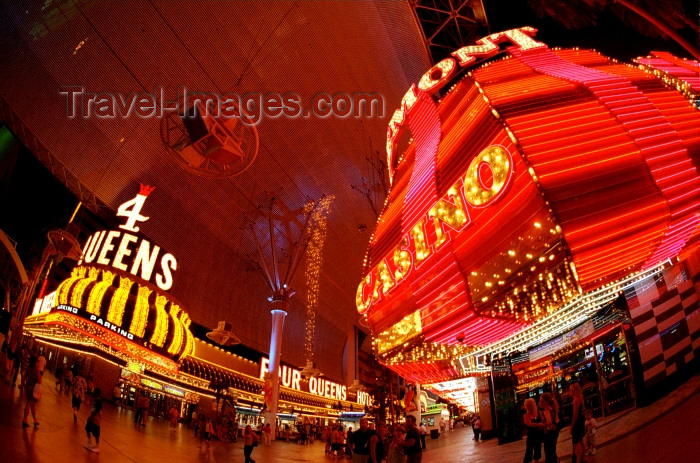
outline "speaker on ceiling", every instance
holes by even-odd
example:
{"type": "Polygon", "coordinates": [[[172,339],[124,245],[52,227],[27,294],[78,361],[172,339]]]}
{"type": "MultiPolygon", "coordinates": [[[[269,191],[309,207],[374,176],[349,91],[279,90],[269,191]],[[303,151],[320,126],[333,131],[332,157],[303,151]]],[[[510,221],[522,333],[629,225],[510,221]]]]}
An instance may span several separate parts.
{"type": "Polygon", "coordinates": [[[180,116],[190,139],[192,143],[196,143],[208,135],[209,133],[200,112],[199,105],[194,104],[186,110],[184,114],[180,116]]]}

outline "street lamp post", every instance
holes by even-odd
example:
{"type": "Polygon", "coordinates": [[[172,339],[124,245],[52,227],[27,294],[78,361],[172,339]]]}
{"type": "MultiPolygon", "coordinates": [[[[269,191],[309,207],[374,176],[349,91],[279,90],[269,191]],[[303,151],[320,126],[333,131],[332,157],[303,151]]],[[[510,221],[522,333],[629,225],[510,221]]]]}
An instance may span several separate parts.
{"type": "Polygon", "coordinates": [[[271,261],[270,265],[267,264],[260,241],[254,229],[252,230],[259,257],[259,266],[272,293],[268,299],[272,305],[272,326],[270,344],[268,375],[264,389],[266,414],[266,421],[272,427],[272,435],[276,436],[279,389],[279,376],[282,338],[284,322],[289,306],[289,299],[296,293],[288,286],[292,279],[308,245],[308,231],[311,221],[311,217],[315,207],[306,208],[306,219],[302,228],[300,239],[293,243],[287,268],[284,274],[280,272],[277,253],[272,211],[275,204],[274,197],[271,201],[268,216],[268,228],[270,241],[271,261]]]}

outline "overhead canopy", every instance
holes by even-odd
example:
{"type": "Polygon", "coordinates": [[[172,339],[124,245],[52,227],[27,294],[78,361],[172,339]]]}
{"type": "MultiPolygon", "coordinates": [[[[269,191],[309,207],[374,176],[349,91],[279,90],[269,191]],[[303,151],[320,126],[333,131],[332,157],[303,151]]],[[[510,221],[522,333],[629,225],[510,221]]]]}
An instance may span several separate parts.
{"type": "MultiPolygon", "coordinates": [[[[152,218],[141,226],[141,233],[179,257],[172,295],[183,303],[194,321],[212,328],[221,320],[231,321],[241,342],[261,351],[268,351],[270,327],[269,289],[255,268],[256,250],[249,226],[274,196],[277,202],[274,211],[278,249],[288,247],[286,233],[296,238],[306,201],[332,195],[319,274],[315,341],[318,367],[332,377],[343,378],[340,359],[349,327],[355,323],[354,294],[372,227],[384,199],[381,183],[384,139],[389,113],[407,89],[431,64],[409,2],[41,2],[21,1],[4,4],[0,105],[4,120],[25,144],[45,146],[42,157],[77,195],[92,195],[113,212],[125,200],[132,197],[140,182],[156,187],[142,213],[152,218]],[[258,124],[259,152],[251,167],[239,176],[219,180],[204,178],[182,167],[161,142],[160,118],[66,118],[66,97],[58,93],[59,86],[81,86],[88,92],[108,92],[127,96],[134,92],[156,93],[162,87],[168,99],[182,86],[194,91],[221,93],[297,93],[306,108],[316,93],[380,93],[385,103],[383,117],[267,118],[258,124]]],[[[307,303],[307,276],[302,265],[291,284],[296,291],[285,325],[283,360],[304,366],[305,307],[307,303]]],[[[270,252],[266,221],[258,219],[255,226],[268,259],[270,252]]]]}

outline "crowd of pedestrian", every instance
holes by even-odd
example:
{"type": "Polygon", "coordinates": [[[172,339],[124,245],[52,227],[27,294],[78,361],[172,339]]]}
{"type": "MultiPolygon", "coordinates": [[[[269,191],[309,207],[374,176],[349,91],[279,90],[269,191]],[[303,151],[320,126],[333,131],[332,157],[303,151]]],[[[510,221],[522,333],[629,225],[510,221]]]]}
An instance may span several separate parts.
{"type": "Polygon", "coordinates": [[[420,439],[423,434],[414,416],[408,414],[404,424],[396,423],[390,426],[380,422],[375,426],[363,417],[359,422],[359,428],[345,433],[340,425],[325,427],[320,435],[325,444],[325,453],[333,459],[351,457],[353,463],[420,463],[424,448],[424,439],[420,439]]]}
{"type": "Polygon", "coordinates": [[[236,442],[238,437],[239,427],[233,415],[229,414],[224,415],[218,418],[213,419],[209,416],[195,410],[192,414],[192,422],[195,436],[199,437],[200,447],[204,445],[208,448],[213,440],[217,440],[221,442],[236,442]]]}
{"type": "MultiPolygon", "coordinates": [[[[526,399],[524,403],[525,413],[522,418],[526,431],[526,448],[523,463],[539,463],[544,449],[544,463],[558,463],[557,443],[562,425],[559,400],[550,392],[545,392],[540,395],[537,405],[533,398],[526,399]]],[[[579,382],[573,382],[567,393],[571,396],[572,413],[570,426],[573,448],[572,462],[584,463],[584,455],[595,455],[596,451],[595,445],[596,423],[591,409],[586,409],[584,398],[579,382]]]]}
{"type": "MultiPolygon", "coordinates": [[[[321,438],[324,443],[325,453],[335,458],[351,457],[353,463],[421,463],[427,432],[424,422],[418,424],[414,416],[407,415],[404,424],[387,425],[379,422],[375,430],[364,418],[360,420],[358,429],[345,429],[340,425],[321,427],[308,423],[297,425],[297,443],[313,443],[315,437],[321,438]]],[[[19,388],[25,399],[22,427],[38,429],[40,424],[37,414],[37,405],[42,397],[44,372],[47,362],[41,351],[31,348],[28,343],[12,346],[4,341],[0,358],[0,377],[3,382],[19,388]],[[30,425],[29,414],[33,418],[30,425]]],[[[544,456],[544,463],[558,463],[557,442],[562,425],[559,400],[550,392],[543,392],[537,404],[533,398],[525,399],[523,421],[527,434],[523,463],[539,462],[544,456]]],[[[85,427],[87,438],[86,449],[99,453],[103,404],[100,389],[95,387],[91,376],[83,372],[79,364],[57,365],[55,387],[58,392],[70,392],[73,421],[77,422],[81,406],[92,407],[85,427]]],[[[572,399],[572,408],[570,428],[573,446],[573,461],[583,463],[585,455],[594,455],[596,451],[595,443],[596,423],[591,410],[586,408],[581,386],[574,381],[568,392],[572,399]]],[[[191,414],[195,435],[199,437],[200,446],[209,449],[212,441],[236,442],[239,433],[238,422],[229,414],[214,419],[196,411],[191,414]]],[[[256,429],[247,424],[243,433],[245,463],[255,463],[251,456],[260,439],[268,447],[273,439],[271,426],[260,423],[256,429]]],[[[145,427],[151,404],[148,394],[142,393],[136,396],[134,423],[145,427]]],[[[472,427],[475,441],[480,441],[482,423],[479,415],[473,415],[465,422],[472,427]]],[[[171,431],[177,431],[181,412],[174,404],[167,413],[171,431]]],[[[113,399],[115,405],[124,405],[120,385],[115,385],[113,399]]],[[[452,421],[441,419],[438,426],[440,434],[453,429],[452,421]]],[[[286,427],[287,432],[282,434],[289,440],[291,429],[286,427]]]]}

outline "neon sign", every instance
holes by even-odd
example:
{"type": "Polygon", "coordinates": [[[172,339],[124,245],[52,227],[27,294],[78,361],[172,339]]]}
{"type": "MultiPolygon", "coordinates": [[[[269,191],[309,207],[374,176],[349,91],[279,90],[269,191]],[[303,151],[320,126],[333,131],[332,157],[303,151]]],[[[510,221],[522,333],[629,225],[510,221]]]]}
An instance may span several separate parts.
{"type": "Polygon", "coordinates": [[[525,50],[547,46],[545,44],[535,41],[532,37],[537,31],[531,27],[524,27],[492,34],[476,41],[477,45],[465,46],[454,52],[448,57],[437,63],[422,76],[417,86],[412,85],[402,99],[400,106],[393,114],[387,130],[387,143],[386,147],[390,178],[393,182],[393,176],[396,163],[396,150],[398,142],[405,126],[406,117],[418,100],[418,92],[423,91],[430,95],[434,94],[448,83],[456,74],[459,67],[465,68],[474,66],[478,61],[482,61],[498,54],[500,50],[499,44],[503,42],[510,42],[513,48],[525,50]]]}
{"type": "MultiPolygon", "coordinates": [[[[336,400],[346,400],[347,396],[347,387],[343,385],[322,378],[310,377],[308,383],[308,391],[304,391],[323,397],[336,400]]],[[[300,370],[298,370],[284,365],[279,366],[279,374],[280,382],[283,386],[302,391],[301,384],[302,375],[300,370]]],[[[265,381],[265,376],[269,369],[269,358],[262,357],[260,361],[260,369],[259,378],[265,381]]]]}
{"type": "MultiPolygon", "coordinates": [[[[286,387],[301,391],[300,383],[301,379],[301,371],[284,365],[280,365],[279,370],[279,374],[280,384],[286,387]]],[[[269,370],[269,358],[262,357],[260,363],[260,372],[259,379],[265,380],[265,375],[269,370]]]]}
{"type": "Polygon", "coordinates": [[[461,233],[471,222],[469,209],[486,207],[494,203],[510,185],[513,174],[513,160],[509,151],[503,146],[490,146],[477,155],[471,162],[467,171],[448,191],[446,195],[431,207],[428,211],[401,240],[396,248],[367,274],[358,287],[356,298],[357,310],[364,314],[373,304],[381,301],[387,293],[407,279],[411,272],[450,240],[451,236],[461,233]],[[433,232],[428,234],[428,227],[433,232]]]}
{"type": "Polygon", "coordinates": [[[141,214],[146,198],[155,188],[141,185],[139,194],[119,207],[117,215],[126,218],[126,223],[119,226],[124,230],[100,231],[91,236],[85,244],[81,262],[73,270],[70,277],[59,284],[54,296],[47,296],[53,308],[51,312],[67,312],[165,357],[169,366],[174,365],[173,360],[190,354],[194,348],[194,340],[189,328],[191,321],[175,299],[164,292],[172,286],[172,273],[177,267],[175,257],[133,233],[139,232],[138,223],[146,222],[150,218],[141,214]],[[161,266],[156,273],[157,263],[161,266]]]}
{"type": "Polygon", "coordinates": [[[177,268],[177,261],[173,255],[164,251],[160,247],[137,235],[139,228],[135,223],[148,221],[149,217],[141,215],[141,210],[149,194],[153,191],[154,187],[141,185],[140,191],[135,197],[121,205],[118,209],[117,216],[122,216],[127,218],[126,224],[118,226],[124,230],[99,231],[88,238],[83,250],[83,257],[79,264],[86,263],[94,263],[112,267],[131,274],[149,282],[153,280],[160,289],[167,291],[173,286],[173,273],[177,268]]]}
{"type": "Polygon", "coordinates": [[[358,391],[357,394],[357,403],[361,405],[372,406],[374,401],[374,400],[373,396],[366,392],[362,391],[358,391]]]}

